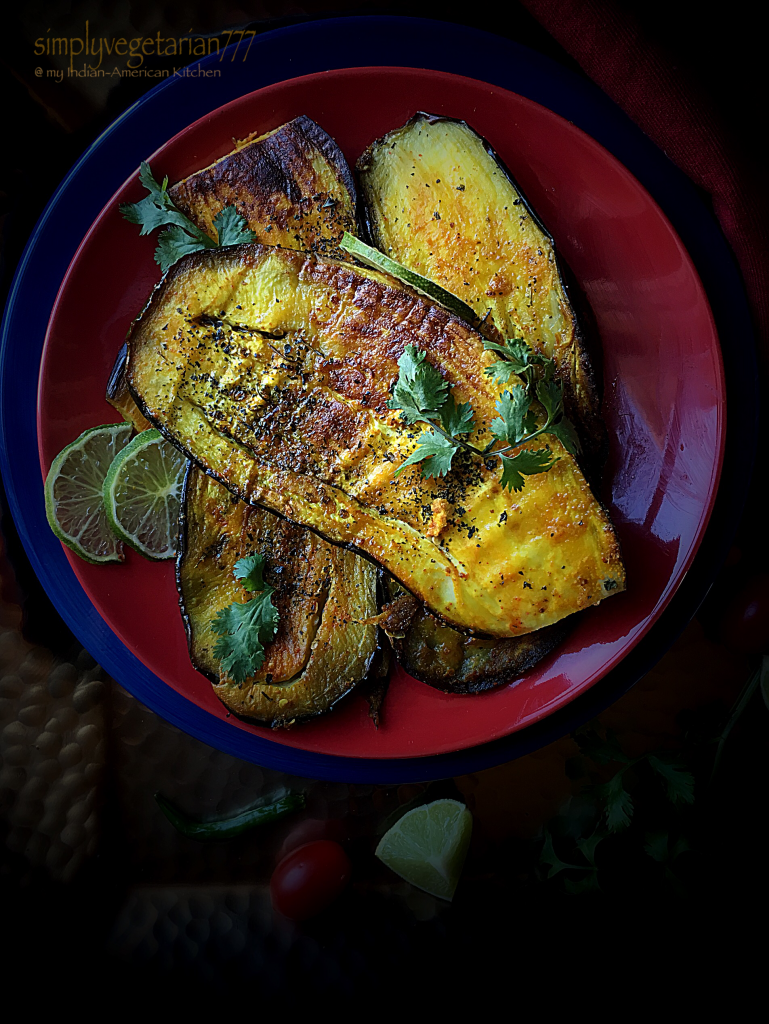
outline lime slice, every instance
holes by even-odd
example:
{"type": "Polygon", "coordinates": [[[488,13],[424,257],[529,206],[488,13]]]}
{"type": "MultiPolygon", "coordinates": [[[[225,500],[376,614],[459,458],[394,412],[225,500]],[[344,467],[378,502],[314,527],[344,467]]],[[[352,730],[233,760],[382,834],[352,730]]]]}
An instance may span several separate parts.
{"type": "Polygon", "coordinates": [[[144,556],[154,560],[166,559],[175,556],[181,492],[187,458],[162,437],[158,429],[149,429],[138,434],[117,456],[111,466],[104,481],[103,498],[108,522],[116,535],[144,556]]]}
{"type": "Polygon", "coordinates": [[[435,896],[448,900],[452,899],[466,858],[472,831],[472,815],[461,802],[450,799],[441,799],[414,808],[402,816],[382,837],[375,852],[377,857],[396,873],[412,884],[435,896]]]}
{"type": "Polygon", "coordinates": [[[52,464],[45,482],[45,500],[48,522],[57,537],[84,559],[92,563],[124,561],[123,546],[110,528],[102,501],[103,484],[108,470],[116,455],[128,442],[133,428],[129,423],[119,423],[89,429],[57,455],[52,464]]]}

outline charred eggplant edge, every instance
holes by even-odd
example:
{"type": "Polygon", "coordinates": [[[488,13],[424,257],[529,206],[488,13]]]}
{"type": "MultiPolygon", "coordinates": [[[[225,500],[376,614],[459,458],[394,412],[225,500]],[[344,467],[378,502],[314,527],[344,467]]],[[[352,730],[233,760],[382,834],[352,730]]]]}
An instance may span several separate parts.
{"type": "Polygon", "coordinates": [[[338,178],[350,194],[356,212],[359,216],[359,197],[354,176],[338,144],[323,128],[307,115],[300,115],[287,124],[295,123],[300,125],[301,129],[323,154],[328,163],[333,166],[337,173],[338,178]]]}
{"type": "MultiPolygon", "coordinates": [[[[515,683],[521,679],[523,675],[547,657],[561,644],[573,627],[570,623],[566,626],[559,622],[521,636],[536,637],[539,642],[536,650],[529,653],[515,669],[484,675],[482,680],[472,683],[463,683],[451,685],[445,685],[415,673],[409,659],[400,653],[398,644],[393,644],[396,660],[408,673],[421,682],[443,692],[460,696],[475,695],[515,683]],[[546,639],[541,636],[547,630],[554,630],[546,639]]],[[[496,641],[501,644],[506,641],[496,641]]]]}

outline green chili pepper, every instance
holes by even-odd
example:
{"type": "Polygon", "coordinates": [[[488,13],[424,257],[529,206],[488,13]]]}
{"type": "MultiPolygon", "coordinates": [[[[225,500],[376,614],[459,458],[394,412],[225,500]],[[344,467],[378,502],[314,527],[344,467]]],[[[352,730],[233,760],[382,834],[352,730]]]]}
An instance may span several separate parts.
{"type": "Polygon", "coordinates": [[[290,793],[274,801],[251,808],[227,819],[211,821],[202,821],[189,817],[159,793],[155,793],[155,798],[160,808],[171,823],[179,832],[190,838],[203,841],[214,840],[227,840],[261,824],[277,820],[294,811],[303,809],[307,803],[304,793],[290,793]]]}

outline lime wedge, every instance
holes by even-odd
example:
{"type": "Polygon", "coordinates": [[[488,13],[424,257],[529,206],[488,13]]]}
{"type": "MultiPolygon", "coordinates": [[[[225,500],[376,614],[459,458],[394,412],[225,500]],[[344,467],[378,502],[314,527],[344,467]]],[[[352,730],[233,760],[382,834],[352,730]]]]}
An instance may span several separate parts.
{"type": "Polygon", "coordinates": [[[69,445],[54,459],[45,482],[45,499],[47,519],[56,536],[85,560],[92,563],[124,561],[123,546],[110,528],[102,501],[103,484],[110,466],[118,452],[128,443],[132,430],[131,425],[124,422],[93,428],[85,431],[76,441],[69,445]]]}
{"type": "Polygon", "coordinates": [[[148,559],[159,560],[174,557],[176,550],[180,501],[186,457],[162,437],[158,429],[149,429],[140,433],[119,453],[110,467],[104,482],[103,497],[108,522],[116,535],[148,559]]]}
{"type": "Polygon", "coordinates": [[[375,852],[377,857],[396,873],[412,884],[435,896],[448,900],[452,899],[466,858],[472,831],[472,815],[461,802],[450,799],[441,799],[414,808],[402,816],[382,837],[375,852]]]}

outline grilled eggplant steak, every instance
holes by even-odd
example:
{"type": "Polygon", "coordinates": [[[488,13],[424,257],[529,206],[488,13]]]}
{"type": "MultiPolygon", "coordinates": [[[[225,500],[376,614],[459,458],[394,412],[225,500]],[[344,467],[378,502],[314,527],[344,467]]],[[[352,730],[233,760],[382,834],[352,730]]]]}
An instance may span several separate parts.
{"type": "Polygon", "coordinates": [[[326,712],[367,676],[377,651],[377,626],[361,622],[376,615],[376,569],[353,553],[328,543],[312,532],[238,500],[226,488],[191,464],[185,480],[181,522],[181,542],[177,562],[177,582],[192,664],[212,680],[216,694],[232,711],[277,728],[326,712]],[[280,614],[278,633],[265,649],[266,659],[254,677],[239,685],[220,672],[219,662],[213,652],[217,637],[210,626],[217,613],[235,601],[242,602],[250,597],[233,575],[234,564],[240,559],[257,552],[266,558],[265,580],[276,589],[272,599],[280,614]]]}
{"type": "Polygon", "coordinates": [[[566,289],[552,239],[489,143],[462,121],[419,112],[401,127],[373,143],[357,162],[367,229],[374,245],[397,262],[445,287],[473,308],[480,318],[490,320],[504,338],[523,338],[533,350],[555,360],[557,376],[563,381],[566,412],[576,425],[588,457],[595,462],[603,446],[605,432],[600,414],[600,401],[583,332],[566,289]]]}
{"type": "Polygon", "coordinates": [[[494,360],[477,331],[387,276],[327,258],[253,244],[190,254],[170,269],[129,336],[128,384],[144,415],[200,465],[246,502],[263,506],[377,562],[441,618],[463,630],[501,637],[530,633],[623,589],[624,573],[612,525],[589,488],[577,464],[554,437],[550,446],[558,459],[551,471],[528,477],[520,494],[501,489],[498,462],[458,454],[450,474],[439,480],[423,479],[419,465],[394,474],[416,445],[420,430],[406,425],[388,403],[406,344],[420,348],[453,388],[457,402],[471,401],[479,424],[469,440],[477,447],[486,443],[498,393],[484,369],[494,360]]]}
{"type": "MultiPolygon", "coordinates": [[[[257,242],[293,249],[317,251],[342,256],[338,245],[345,231],[357,233],[357,195],[351,172],[337,143],[309,117],[301,116],[268,133],[237,142],[234,150],[208,167],[189,176],[172,187],[169,193],[175,204],[200,229],[214,239],[218,237],[213,221],[225,206],[233,206],[244,217],[257,242]]],[[[126,387],[123,370],[124,356],[122,350],[112,372],[106,399],[140,431],[148,425],[135,406],[126,387]]]]}

